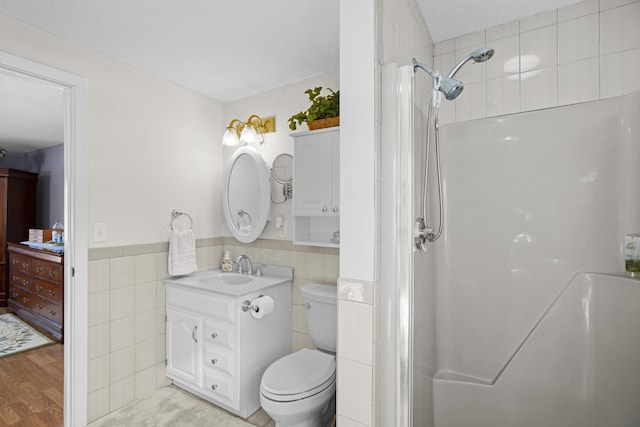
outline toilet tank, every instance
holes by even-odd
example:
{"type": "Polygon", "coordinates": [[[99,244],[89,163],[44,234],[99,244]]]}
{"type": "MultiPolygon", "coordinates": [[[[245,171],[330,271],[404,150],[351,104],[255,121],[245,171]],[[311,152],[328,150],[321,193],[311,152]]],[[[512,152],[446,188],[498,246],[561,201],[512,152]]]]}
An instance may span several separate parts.
{"type": "Polygon", "coordinates": [[[332,353],[336,353],[337,315],[337,286],[318,283],[307,283],[302,288],[302,292],[306,305],[306,309],[307,325],[311,335],[314,345],[319,349],[332,353]]]}

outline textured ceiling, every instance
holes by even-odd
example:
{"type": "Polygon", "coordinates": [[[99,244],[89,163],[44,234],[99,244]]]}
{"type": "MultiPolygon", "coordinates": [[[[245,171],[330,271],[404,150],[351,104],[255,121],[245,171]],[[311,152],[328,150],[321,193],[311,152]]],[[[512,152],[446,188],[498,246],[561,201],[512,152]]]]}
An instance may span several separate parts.
{"type": "MultiPolygon", "coordinates": [[[[235,100],[318,75],[339,70],[339,0],[312,1],[308,0],[187,0],[0,0],[0,12],[113,57],[222,102],[235,100]]],[[[417,0],[434,43],[573,3],[578,0],[417,0]]],[[[13,131],[41,127],[18,123],[19,117],[0,116],[0,128],[13,131]]],[[[42,106],[55,104],[57,100],[45,101],[23,82],[13,88],[42,106]]],[[[43,141],[41,133],[22,137],[26,140],[43,141]]],[[[60,135],[57,129],[50,137],[51,143],[60,135]]],[[[6,141],[6,135],[0,134],[0,144],[6,141]]],[[[1,106],[0,112],[14,111],[1,106]]],[[[29,103],[28,98],[15,105],[29,103]]],[[[7,99],[3,92],[0,102],[7,99]]]]}

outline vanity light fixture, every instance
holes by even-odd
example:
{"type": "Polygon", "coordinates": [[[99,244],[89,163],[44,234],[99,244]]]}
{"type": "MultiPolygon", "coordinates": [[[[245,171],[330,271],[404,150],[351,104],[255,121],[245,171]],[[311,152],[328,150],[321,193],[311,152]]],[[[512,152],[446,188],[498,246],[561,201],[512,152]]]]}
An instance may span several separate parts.
{"type": "Polygon", "coordinates": [[[233,119],[229,124],[223,136],[222,143],[223,145],[232,146],[238,146],[242,141],[242,145],[247,145],[247,143],[255,143],[259,142],[261,145],[265,142],[262,134],[275,131],[275,117],[270,117],[262,119],[257,115],[251,115],[245,123],[237,119],[233,119]]]}

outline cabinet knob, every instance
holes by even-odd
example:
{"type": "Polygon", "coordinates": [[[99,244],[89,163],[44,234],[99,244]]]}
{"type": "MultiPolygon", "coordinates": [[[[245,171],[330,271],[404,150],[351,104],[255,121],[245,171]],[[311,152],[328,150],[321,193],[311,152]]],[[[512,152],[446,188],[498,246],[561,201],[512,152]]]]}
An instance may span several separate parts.
{"type": "Polygon", "coordinates": [[[197,335],[196,337],[197,331],[197,327],[198,329],[197,325],[195,325],[192,333],[192,338],[196,344],[197,342],[198,344],[197,335]]]}
{"type": "Polygon", "coordinates": [[[23,262],[22,267],[26,269],[27,267],[28,269],[29,264],[27,262],[23,262]]]}
{"type": "Polygon", "coordinates": [[[37,292],[38,291],[41,291],[43,289],[42,286],[38,285],[37,284],[35,288],[37,292]]]}
{"type": "Polygon", "coordinates": [[[26,303],[30,300],[27,299],[29,298],[23,297],[22,301],[24,302],[22,303],[26,303]]]}
{"type": "Polygon", "coordinates": [[[216,390],[218,386],[217,384],[213,384],[212,386],[211,384],[211,389],[215,391],[216,390]]]}
{"type": "Polygon", "coordinates": [[[24,286],[27,286],[29,284],[28,280],[24,279],[22,282],[23,287],[24,286]]]}
{"type": "Polygon", "coordinates": [[[39,310],[43,309],[42,308],[42,305],[38,304],[36,304],[35,307],[36,308],[39,310]]]}
{"type": "Polygon", "coordinates": [[[15,265],[19,262],[15,259],[13,261],[12,259],[12,264],[15,265]]]}
{"type": "Polygon", "coordinates": [[[322,210],[322,212],[327,212],[328,211],[327,207],[323,207],[322,210]]]}
{"type": "Polygon", "coordinates": [[[216,339],[218,335],[219,334],[215,332],[214,331],[211,335],[213,339],[216,339]]]}
{"type": "Polygon", "coordinates": [[[50,296],[55,296],[56,292],[54,290],[50,290],[49,292],[50,296]]]}
{"type": "Polygon", "coordinates": [[[43,270],[41,266],[37,266],[36,269],[36,271],[40,273],[43,270]]]}
{"type": "Polygon", "coordinates": [[[337,211],[338,213],[338,207],[333,207],[332,212],[336,213],[337,211]]]}
{"type": "Polygon", "coordinates": [[[55,316],[56,312],[57,311],[51,310],[50,310],[49,314],[53,316],[55,316]]]}
{"type": "Polygon", "coordinates": [[[214,366],[218,361],[218,359],[216,358],[212,358],[211,362],[214,366]]]}
{"type": "Polygon", "coordinates": [[[53,270],[50,270],[48,273],[49,276],[52,277],[56,274],[55,273],[53,270]]]}
{"type": "Polygon", "coordinates": [[[16,298],[19,294],[17,292],[13,292],[12,295],[13,298],[16,298]]]}

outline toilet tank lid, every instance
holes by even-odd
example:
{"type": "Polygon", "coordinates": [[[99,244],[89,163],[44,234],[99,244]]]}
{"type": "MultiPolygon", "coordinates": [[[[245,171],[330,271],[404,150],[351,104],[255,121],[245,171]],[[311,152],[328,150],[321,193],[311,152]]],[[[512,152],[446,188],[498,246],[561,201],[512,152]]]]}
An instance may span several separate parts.
{"type": "Polygon", "coordinates": [[[311,282],[303,285],[301,290],[304,298],[320,302],[337,304],[337,286],[328,284],[318,283],[311,282]]]}

